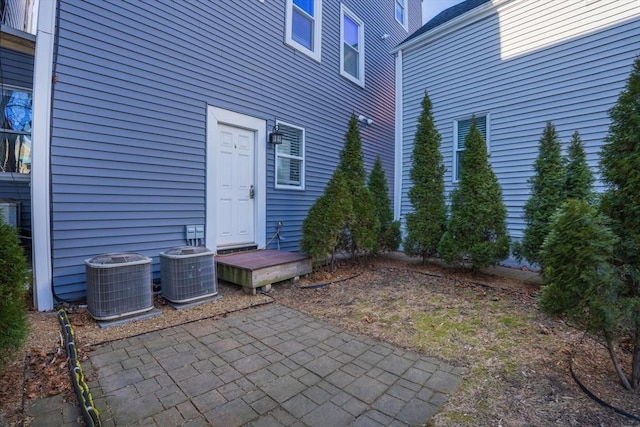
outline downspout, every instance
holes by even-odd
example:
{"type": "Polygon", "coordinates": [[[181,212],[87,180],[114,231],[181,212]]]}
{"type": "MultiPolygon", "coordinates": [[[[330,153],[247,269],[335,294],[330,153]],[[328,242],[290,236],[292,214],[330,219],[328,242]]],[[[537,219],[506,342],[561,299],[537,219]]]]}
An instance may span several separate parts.
{"type": "Polygon", "coordinates": [[[32,152],[31,191],[32,217],[31,222],[33,245],[33,304],[38,311],[48,311],[54,308],[52,285],[50,189],[50,165],[51,113],[53,77],[53,58],[57,0],[39,1],[39,5],[34,62],[32,152]]]}
{"type": "Polygon", "coordinates": [[[403,166],[403,101],[402,78],[402,50],[398,50],[395,55],[395,151],[394,182],[394,220],[400,220],[401,216],[403,166]]]}

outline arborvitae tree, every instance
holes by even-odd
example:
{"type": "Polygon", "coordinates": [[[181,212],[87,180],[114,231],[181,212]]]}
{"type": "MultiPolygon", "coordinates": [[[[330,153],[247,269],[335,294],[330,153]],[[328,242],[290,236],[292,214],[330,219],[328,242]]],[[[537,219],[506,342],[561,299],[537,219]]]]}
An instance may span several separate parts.
{"type": "Polygon", "coordinates": [[[340,156],[340,162],[338,168],[342,171],[351,194],[354,216],[354,220],[349,223],[345,240],[346,248],[354,259],[358,252],[370,253],[376,245],[377,218],[375,212],[374,200],[366,185],[366,175],[362,153],[362,144],[356,116],[352,114],[349,123],[349,127],[345,137],[345,144],[340,156]]]}
{"type": "Polygon", "coordinates": [[[544,311],[556,315],[564,315],[577,322],[589,331],[603,337],[616,370],[624,386],[630,389],[630,384],[620,365],[615,350],[615,338],[622,312],[616,301],[617,276],[612,265],[613,251],[617,238],[606,225],[606,219],[600,214],[586,200],[579,198],[572,198],[567,200],[552,218],[549,228],[549,232],[540,250],[545,283],[538,298],[539,304],[544,311]]]}
{"type": "Polygon", "coordinates": [[[509,253],[509,238],[506,225],[506,209],[503,202],[501,188],[489,162],[486,144],[478,128],[474,116],[469,133],[465,140],[465,148],[461,155],[461,170],[458,188],[452,192],[451,209],[451,217],[438,249],[443,258],[448,262],[458,262],[466,259],[471,263],[474,270],[496,264],[507,257],[509,253]]]}
{"type": "Polygon", "coordinates": [[[26,290],[25,286],[28,282],[28,272],[26,258],[14,228],[4,223],[0,214],[0,367],[2,369],[8,360],[8,356],[15,353],[21,346],[28,333],[28,323],[25,304],[26,290]]]}
{"type": "Polygon", "coordinates": [[[444,192],[444,167],[440,150],[441,137],[435,126],[432,113],[432,104],[426,92],[422,101],[422,109],[414,139],[412,166],[410,172],[412,183],[408,196],[414,210],[406,215],[406,235],[403,247],[405,254],[413,256],[421,256],[424,262],[427,257],[435,254],[439,243],[446,229],[446,208],[444,192]]]}
{"type": "Polygon", "coordinates": [[[578,131],[575,131],[568,149],[568,153],[566,173],[565,194],[566,198],[575,198],[583,200],[590,200],[592,192],[593,175],[587,162],[585,150],[578,131]]]}
{"type": "Polygon", "coordinates": [[[601,172],[602,178],[607,187],[601,203],[603,212],[612,220],[611,226],[614,233],[619,239],[614,251],[618,273],[622,278],[623,283],[616,290],[618,304],[626,315],[622,322],[627,326],[633,347],[630,387],[634,389],[640,389],[640,220],[640,166],[640,101],[640,56],[635,60],[633,68],[624,90],[620,95],[616,104],[609,112],[611,120],[608,136],[601,152],[601,172]]]}
{"type": "Polygon", "coordinates": [[[398,249],[401,239],[400,223],[393,220],[393,212],[391,208],[391,203],[388,194],[388,184],[380,158],[377,156],[368,181],[368,188],[373,197],[376,217],[378,218],[377,241],[376,251],[393,251],[398,249]]]}
{"type": "Polygon", "coordinates": [[[540,263],[539,252],[545,237],[548,233],[549,224],[553,215],[565,200],[566,171],[561,152],[561,145],[554,125],[548,121],[539,143],[539,152],[534,164],[534,175],[528,180],[531,187],[531,195],[524,207],[524,217],[526,226],[521,244],[514,245],[514,255],[519,259],[525,258],[531,263],[540,263]]]}
{"type": "Polygon", "coordinates": [[[345,230],[352,221],[353,215],[352,199],[345,179],[341,170],[336,169],[323,194],[313,205],[303,223],[302,228],[303,236],[300,244],[302,252],[314,259],[325,259],[330,258],[331,270],[333,270],[335,253],[345,230]]]}

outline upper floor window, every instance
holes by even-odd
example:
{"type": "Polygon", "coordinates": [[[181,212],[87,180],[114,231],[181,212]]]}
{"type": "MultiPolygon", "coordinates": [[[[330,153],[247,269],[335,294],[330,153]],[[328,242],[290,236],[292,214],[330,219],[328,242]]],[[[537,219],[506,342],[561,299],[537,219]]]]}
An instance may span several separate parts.
{"type": "Polygon", "coordinates": [[[286,0],[286,43],[297,49],[316,60],[320,62],[321,54],[322,0],[286,0]]]}
{"type": "Polygon", "coordinates": [[[408,5],[408,0],[395,0],[395,18],[407,31],[408,27],[407,13],[408,5]]]}
{"type": "Polygon", "coordinates": [[[276,170],[275,187],[285,189],[304,189],[304,154],[305,132],[304,128],[278,122],[279,131],[283,133],[283,143],[276,146],[275,152],[276,156],[276,170]]]}
{"type": "Polygon", "coordinates": [[[364,86],[364,24],[351,12],[341,4],[341,45],[340,49],[341,55],[341,74],[359,85],[364,86]]]}
{"type": "MultiPolygon", "coordinates": [[[[469,117],[454,121],[454,151],[453,172],[454,182],[458,181],[460,177],[460,173],[461,169],[460,164],[461,155],[465,148],[465,140],[468,135],[471,127],[473,117],[469,117]]],[[[487,146],[487,150],[490,151],[489,132],[489,115],[487,114],[475,116],[476,125],[482,136],[487,146]]]]}
{"type": "Polygon", "coordinates": [[[0,130],[0,172],[9,172],[14,173],[29,174],[31,170],[31,135],[32,113],[32,95],[30,90],[19,88],[12,88],[4,86],[2,90],[2,97],[0,107],[2,114],[2,124],[0,130]]]}

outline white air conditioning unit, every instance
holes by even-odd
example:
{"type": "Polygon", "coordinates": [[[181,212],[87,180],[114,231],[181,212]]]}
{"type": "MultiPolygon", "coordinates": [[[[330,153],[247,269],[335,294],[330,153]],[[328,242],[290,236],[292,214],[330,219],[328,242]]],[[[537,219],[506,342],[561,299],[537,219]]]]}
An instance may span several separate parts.
{"type": "Polygon", "coordinates": [[[160,254],[161,274],[161,293],[164,298],[173,303],[186,303],[217,295],[217,283],[214,253],[205,247],[201,246],[183,246],[170,249],[160,254]]]}
{"type": "Polygon", "coordinates": [[[153,309],[152,281],[151,270],[152,259],[136,253],[107,253],[85,260],[87,283],[87,308],[92,317],[97,320],[111,320],[136,315],[153,309]]]}
{"type": "Polygon", "coordinates": [[[0,217],[4,223],[17,228],[20,226],[20,202],[18,201],[6,199],[0,199],[0,217]]]}

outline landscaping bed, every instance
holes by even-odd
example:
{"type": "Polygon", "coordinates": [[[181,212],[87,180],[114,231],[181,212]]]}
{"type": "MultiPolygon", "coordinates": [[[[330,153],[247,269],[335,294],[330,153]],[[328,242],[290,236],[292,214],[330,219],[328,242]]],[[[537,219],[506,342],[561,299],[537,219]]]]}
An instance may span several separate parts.
{"type": "MultiPolygon", "coordinates": [[[[356,332],[421,352],[465,369],[465,379],[457,392],[430,424],[441,426],[477,425],[490,426],[560,425],[627,426],[635,422],[599,405],[582,391],[571,376],[569,364],[573,357],[576,375],[587,387],[604,400],[625,411],[640,416],[640,393],[626,391],[620,386],[604,347],[600,343],[560,320],[548,317],[535,308],[539,285],[515,279],[448,269],[434,263],[423,265],[418,260],[381,257],[354,265],[343,260],[335,272],[318,271],[294,283],[282,283],[274,286],[270,295],[248,296],[238,287],[221,283],[218,291],[224,298],[179,312],[164,304],[159,296],[154,302],[163,314],[146,320],[101,329],[85,310],[69,307],[69,317],[74,329],[81,363],[88,363],[92,345],[207,317],[223,316],[229,312],[267,303],[280,303],[356,332]]],[[[31,332],[24,351],[15,355],[14,361],[0,380],[0,425],[29,425],[23,409],[39,397],[62,393],[70,400],[74,400],[57,316],[53,313],[30,312],[31,332]]],[[[629,353],[623,346],[620,350],[623,366],[628,366],[629,353]]]]}

